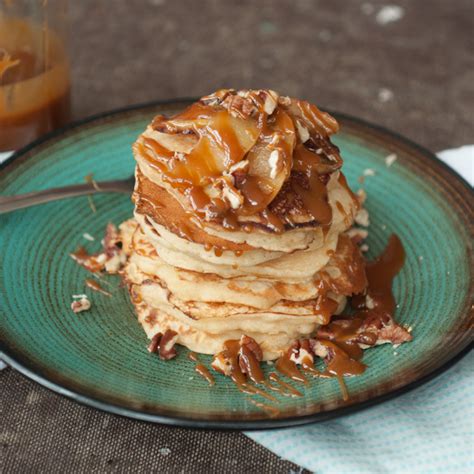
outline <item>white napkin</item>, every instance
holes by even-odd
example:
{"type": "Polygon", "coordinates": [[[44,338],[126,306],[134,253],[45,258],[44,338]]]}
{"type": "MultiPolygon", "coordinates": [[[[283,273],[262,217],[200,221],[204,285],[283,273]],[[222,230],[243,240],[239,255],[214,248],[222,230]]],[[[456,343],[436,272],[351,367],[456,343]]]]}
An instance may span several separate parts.
{"type": "MultiPolygon", "coordinates": [[[[474,473],[474,354],[471,352],[446,373],[417,389],[395,399],[352,415],[330,421],[292,429],[244,433],[250,437],[278,455],[318,474],[367,473],[474,473]]],[[[458,172],[473,186],[474,146],[465,146],[457,149],[448,150],[438,153],[438,157],[458,172]]]]}
{"type": "Polygon", "coordinates": [[[7,158],[13,154],[13,152],[0,152],[0,164],[7,159],[7,158]]]}

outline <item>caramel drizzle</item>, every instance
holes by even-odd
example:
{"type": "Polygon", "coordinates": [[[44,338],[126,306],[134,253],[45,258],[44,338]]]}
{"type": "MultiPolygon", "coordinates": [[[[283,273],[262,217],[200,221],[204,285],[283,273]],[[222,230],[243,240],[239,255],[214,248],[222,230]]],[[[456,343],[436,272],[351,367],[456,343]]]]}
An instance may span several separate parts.
{"type": "Polygon", "coordinates": [[[275,365],[276,370],[289,378],[294,381],[302,383],[306,385],[309,383],[303,373],[299,370],[295,362],[290,359],[291,355],[290,350],[287,353],[278,359],[275,365]]]}
{"type": "Polygon", "coordinates": [[[280,410],[276,407],[259,402],[255,400],[249,398],[248,400],[254,405],[267,413],[272,417],[276,417],[280,414],[280,410]]]}
{"type": "Polygon", "coordinates": [[[94,273],[101,271],[104,267],[104,262],[100,262],[97,257],[102,254],[96,255],[92,255],[88,253],[86,249],[82,246],[79,246],[76,251],[70,254],[71,258],[77,263],[85,268],[89,271],[94,273]]]}
{"type": "MultiPolygon", "coordinates": [[[[278,372],[292,380],[306,385],[308,381],[304,373],[316,378],[337,378],[344,402],[350,398],[344,380],[344,376],[353,376],[362,374],[366,370],[366,366],[362,361],[363,351],[359,344],[361,342],[367,345],[375,344],[378,337],[376,333],[362,330],[363,326],[367,319],[384,311],[392,316],[395,304],[391,288],[393,279],[399,272],[405,259],[405,253],[399,238],[393,235],[390,239],[385,251],[373,262],[367,264],[369,285],[366,292],[373,300],[374,308],[368,309],[365,303],[366,299],[355,300],[356,306],[359,310],[354,316],[338,317],[333,322],[321,327],[314,341],[324,347],[328,353],[325,359],[326,369],[321,372],[314,367],[313,360],[309,357],[301,362],[301,371],[291,358],[293,351],[292,347],[276,361],[275,367],[278,372]],[[345,324],[337,324],[342,319],[345,324]]],[[[240,345],[238,340],[229,340],[224,343],[224,356],[230,360],[231,371],[230,376],[240,390],[246,393],[255,394],[257,389],[246,384],[246,375],[242,371],[239,364],[239,357],[243,357],[244,366],[248,368],[247,376],[256,384],[262,384],[271,390],[285,396],[302,396],[301,392],[282,380],[273,372],[269,374],[269,380],[278,384],[279,387],[272,385],[265,378],[259,362],[249,348],[240,345]]],[[[336,302],[329,299],[329,303],[323,299],[320,305],[329,304],[328,311],[334,310],[336,302]]],[[[265,392],[260,391],[259,395],[269,397],[265,392]]],[[[326,283],[321,282],[323,291],[326,283]]]]}
{"type": "MultiPolygon", "coordinates": [[[[304,395],[291,385],[282,380],[274,371],[269,374],[269,379],[274,382],[281,386],[285,390],[275,390],[285,396],[300,397],[304,395]]],[[[268,386],[273,390],[278,387],[272,386],[269,383],[268,386]]]]}
{"type": "Polygon", "coordinates": [[[144,137],[135,145],[141,156],[145,158],[151,166],[157,168],[164,180],[187,196],[195,213],[210,220],[221,218],[224,227],[234,229],[245,225],[238,222],[236,215],[246,215],[259,214],[265,224],[278,234],[284,231],[284,222],[269,211],[268,206],[281,188],[281,182],[274,183],[272,178],[262,171],[268,164],[271,151],[277,151],[279,155],[280,176],[286,181],[292,169],[306,178],[304,184],[294,184],[294,190],[311,216],[325,229],[332,221],[332,210],[329,204],[326,184],[330,174],[340,167],[341,163],[337,147],[329,143],[329,135],[339,129],[336,121],[313,105],[303,101],[295,101],[297,105],[289,108],[278,105],[269,117],[264,111],[264,100],[256,96],[252,99],[258,111],[256,116],[236,117],[223,107],[207,105],[201,102],[195,103],[179,114],[168,120],[161,115],[152,122],[155,129],[175,133],[173,123],[181,122],[186,129],[184,133],[192,133],[198,136],[198,141],[189,153],[177,155],[149,137],[144,137]],[[244,205],[236,210],[230,209],[230,205],[219,198],[210,198],[203,189],[224,171],[245,158],[250,162],[250,169],[234,184],[244,197],[244,205]],[[304,144],[296,138],[295,123],[302,115],[314,136],[304,144]]]}
{"type": "Polygon", "coordinates": [[[188,354],[188,358],[192,361],[196,363],[195,367],[195,371],[202,377],[207,380],[207,381],[211,387],[215,384],[215,380],[211,373],[209,372],[208,368],[201,363],[198,357],[193,351],[188,354]]]}
{"type": "Polygon", "coordinates": [[[90,279],[86,279],[85,282],[86,286],[95,291],[110,297],[112,296],[111,293],[102,288],[102,287],[96,280],[90,279]]]}

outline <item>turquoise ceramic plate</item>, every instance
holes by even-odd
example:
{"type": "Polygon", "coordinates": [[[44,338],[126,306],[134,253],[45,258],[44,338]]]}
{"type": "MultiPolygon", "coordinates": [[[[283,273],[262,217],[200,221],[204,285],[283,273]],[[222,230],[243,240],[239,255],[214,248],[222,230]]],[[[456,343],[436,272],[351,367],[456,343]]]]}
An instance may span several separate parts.
{"type": "MultiPolygon", "coordinates": [[[[115,413],[144,420],[187,426],[249,429],[288,426],[321,420],[379,402],[410,389],[439,373],[468,350],[472,340],[470,311],[473,291],[472,275],[473,193],[470,187],[427,151],[387,131],[336,113],[343,128],[336,140],[345,160],[344,169],[353,189],[360,188],[358,178],[366,168],[375,169],[375,176],[366,177],[364,187],[368,194],[367,206],[370,212],[369,258],[378,255],[393,231],[400,236],[406,248],[408,262],[395,282],[394,291],[399,305],[397,319],[407,326],[412,326],[414,341],[396,349],[386,346],[367,350],[364,359],[369,368],[364,375],[346,380],[351,399],[343,402],[337,380],[313,380],[301,399],[281,398],[278,404],[281,413],[274,418],[257,407],[227,379],[218,374],[216,385],[211,388],[195,373],[182,348],[176,360],[164,362],[146,352],[147,340],[136,320],[126,293],[111,276],[113,299],[91,292],[82,285],[87,273],[67,256],[81,243],[91,250],[97,250],[107,221],[119,223],[131,215],[132,207],[128,196],[111,194],[94,197],[97,213],[92,213],[86,198],[77,198],[48,204],[1,216],[1,357],[19,371],[49,388],[83,403],[115,413]],[[72,294],[89,293],[94,306],[91,311],[75,315],[69,308],[72,294]],[[399,159],[389,168],[385,165],[384,157],[394,152],[399,159]],[[95,243],[82,238],[85,231],[95,237],[95,243]]],[[[126,177],[134,170],[130,145],[155,113],[173,113],[188,104],[182,101],[135,107],[91,118],[46,137],[18,153],[3,166],[0,181],[1,194],[15,194],[81,182],[91,172],[97,181],[126,177]]]]}

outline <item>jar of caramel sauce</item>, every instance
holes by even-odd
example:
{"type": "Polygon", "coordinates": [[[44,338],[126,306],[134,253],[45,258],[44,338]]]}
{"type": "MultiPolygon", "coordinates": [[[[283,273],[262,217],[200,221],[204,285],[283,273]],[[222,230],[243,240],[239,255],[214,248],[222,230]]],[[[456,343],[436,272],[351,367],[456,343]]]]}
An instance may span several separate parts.
{"type": "MultiPolygon", "coordinates": [[[[10,0],[5,8],[0,11],[0,152],[13,151],[25,145],[45,133],[66,123],[70,118],[70,69],[63,36],[48,23],[48,12],[35,18],[22,17],[9,14],[8,5],[15,6],[15,0],[10,0]]],[[[48,2],[43,2],[43,8],[48,8],[48,2]]]]}

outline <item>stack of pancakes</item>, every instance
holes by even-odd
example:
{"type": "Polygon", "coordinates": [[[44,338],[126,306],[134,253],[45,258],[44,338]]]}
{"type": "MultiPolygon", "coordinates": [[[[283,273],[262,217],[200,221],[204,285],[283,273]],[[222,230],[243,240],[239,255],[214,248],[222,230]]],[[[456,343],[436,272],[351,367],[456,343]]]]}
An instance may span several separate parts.
{"type": "Polygon", "coordinates": [[[347,296],[362,292],[366,286],[364,262],[357,246],[346,233],[352,224],[359,205],[340,170],[342,163],[338,150],[328,137],[339,128],[332,117],[306,102],[279,96],[269,90],[247,91],[221,90],[204,98],[173,118],[157,116],[135,143],[136,177],[134,218],[120,225],[127,262],[123,270],[139,320],[149,337],[170,330],[177,332],[177,342],[198,353],[217,354],[226,340],[250,336],[260,344],[265,360],[278,358],[295,339],[309,336],[344,308],[347,296]]]}

